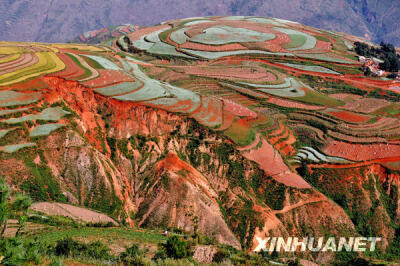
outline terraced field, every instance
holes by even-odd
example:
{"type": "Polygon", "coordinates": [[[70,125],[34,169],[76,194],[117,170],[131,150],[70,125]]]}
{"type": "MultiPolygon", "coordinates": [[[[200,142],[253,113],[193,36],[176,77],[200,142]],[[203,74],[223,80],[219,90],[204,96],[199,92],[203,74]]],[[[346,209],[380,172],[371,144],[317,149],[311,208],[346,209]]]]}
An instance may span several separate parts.
{"type": "MultiPolygon", "coordinates": [[[[359,67],[359,63],[350,59],[354,54],[350,49],[356,38],[317,30],[284,20],[256,17],[211,17],[169,22],[154,27],[125,29],[127,34],[113,38],[111,47],[97,45],[55,44],[0,43],[0,133],[2,141],[1,151],[13,153],[25,148],[34,149],[35,141],[58,130],[69,129],[73,115],[64,105],[47,106],[63,100],[53,96],[52,91],[61,89],[54,84],[64,84],[63,88],[81,86],[110,101],[133,103],[184,115],[195,119],[202,125],[221,132],[243,151],[248,157],[262,164],[260,150],[273,151],[278,163],[277,170],[269,173],[278,180],[296,186],[306,186],[298,175],[290,167],[306,162],[317,164],[349,165],[360,160],[357,156],[346,155],[346,150],[332,146],[335,142],[340,147],[357,143],[362,150],[364,145],[388,145],[396,150],[400,142],[400,123],[395,112],[390,111],[395,104],[387,100],[355,96],[350,92],[327,94],[308,79],[301,78],[300,74],[319,77],[322,81],[333,78],[345,84],[356,84],[368,94],[367,84],[393,90],[398,85],[347,74],[344,69],[359,67]],[[318,142],[329,146],[324,150],[308,145],[307,136],[296,134],[306,131],[315,137],[318,142]],[[7,140],[17,127],[25,127],[24,136],[7,140]]],[[[386,157],[392,156],[389,147],[386,157]]]]}

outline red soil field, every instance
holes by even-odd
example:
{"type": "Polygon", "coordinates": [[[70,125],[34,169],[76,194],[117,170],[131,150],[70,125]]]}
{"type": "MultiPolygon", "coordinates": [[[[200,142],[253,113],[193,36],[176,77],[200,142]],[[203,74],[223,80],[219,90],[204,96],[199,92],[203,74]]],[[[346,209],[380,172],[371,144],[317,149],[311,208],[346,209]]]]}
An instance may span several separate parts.
{"type": "Polygon", "coordinates": [[[332,141],[324,148],[323,152],[328,155],[333,156],[337,156],[356,161],[366,161],[390,157],[400,157],[400,145],[382,144],[360,144],[348,143],[337,141],[332,141]]]}
{"type": "Polygon", "coordinates": [[[295,108],[309,110],[321,110],[325,108],[325,107],[313,105],[303,104],[305,103],[296,102],[280,98],[274,97],[271,96],[267,101],[269,103],[285,107],[295,108]]]}
{"type": "Polygon", "coordinates": [[[223,118],[223,122],[220,127],[215,130],[220,131],[222,131],[227,129],[231,126],[234,121],[236,117],[236,116],[227,110],[224,109],[223,118]]]}
{"type": "Polygon", "coordinates": [[[345,93],[336,93],[334,94],[330,94],[329,97],[340,100],[344,101],[345,100],[349,99],[356,100],[361,99],[364,97],[362,96],[353,94],[345,93]]]}
{"type": "Polygon", "coordinates": [[[219,100],[215,98],[211,97],[202,97],[201,102],[201,106],[193,112],[192,111],[191,117],[195,118],[198,122],[207,126],[215,126],[215,124],[221,124],[222,122],[222,117],[223,113],[222,102],[219,100]]]}
{"type": "Polygon", "coordinates": [[[267,50],[273,52],[289,52],[281,46],[285,44],[291,42],[290,37],[286,34],[277,31],[271,30],[271,33],[275,34],[275,38],[274,39],[263,42],[249,43],[245,43],[246,46],[250,49],[256,49],[267,50]]]}
{"type": "Polygon", "coordinates": [[[186,113],[191,110],[193,109],[193,103],[191,100],[187,100],[179,101],[177,100],[176,104],[170,105],[164,105],[152,103],[151,101],[147,101],[141,102],[142,104],[156,108],[163,109],[170,112],[179,112],[186,113]]]}
{"type": "Polygon", "coordinates": [[[278,136],[284,133],[286,128],[285,127],[282,123],[279,123],[279,128],[274,131],[268,135],[271,137],[276,136],[278,136]]]}
{"type": "Polygon", "coordinates": [[[269,175],[277,181],[277,182],[282,183],[288,186],[299,188],[310,188],[311,186],[301,177],[297,174],[290,171],[288,167],[284,162],[282,158],[278,152],[263,138],[262,145],[259,149],[254,149],[250,151],[244,152],[243,155],[248,159],[257,162],[267,175],[269,175]]]}
{"type": "Polygon", "coordinates": [[[330,51],[332,46],[331,43],[323,41],[318,40],[315,47],[313,47],[315,48],[311,50],[315,51],[318,50],[318,52],[328,52],[330,51]]]}
{"type": "Polygon", "coordinates": [[[351,112],[345,111],[329,111],[327,113],[341,120],[348,122],[358,123],[362,123],[367,121],[371,119],[369,116],[359,114],[351,112]]]}
{"type": "Polygon", "coordinates": [[[100,70],[96,70],[99,72],[100,76],[94,79],[87,81],[81,83],[84,85],[89,86],[94,88],[108,86],[113,84],[117,84],[123,82],[132,82],[132,78],[131,78],[126,74],[121,71],[114,70],[98,69],[100,70]]]}
{"type": "Polygon", "coordinates": [[[354,129],[373,129],[375,130],[382,127],[388,128],[386,127],[391,127],[395,126],[399,124],[399,120],[395,119],[396,118],[383,117],[379,117],[377,121],[373,123],[363,124],[351,124],[345,125],[349,128],[354,129]]]}
{"type": "Polygon", "coordinates": [[[66,66],[67,67],[63,70],[52,74],[55,75],[60,76],[64,78],[73,79],[75,79],[85,74],[85,71],[74,62],[67,54],[63,53],[57,53],[57,56],[63,61],[66,66]]]}
{"type": "Polygon", "coordinates": [[[219,67],[211,66],[207,67],[197,66],[189,66],[181,68],[185,71],[186,75],[187,74],[225,79],[234,80],[256,80],[259,82],[268,82],[275,81],[276,77],[273,73],[269,72],[262,68],[250,67],[219,67]]]}
{"type": "Polygon", "coordinates": [[[287,145],[290,145],[295,143],[296,142],[296,138],[293,135],[291,131],[288,131],[288,134],[284,134],[286,135],[280,139],[288,137],[287,139],[277,143],[277,144],[274,145],[275,149],[280,150],[287,145]]]}
{"type": "Polygon", "coordinates": [[[349,103],[348,103],[342,107],[341,108],[348,110],[366,113],[371,113],[383,107],[390,105],[391,103],[383,99],[368,98],[364,98],[364,99],[357,100],[353,102],[349,103]]]}
{"type": "Polygon", "coordinates": [[[229,44],[221,45],[209,45],[198,43],[190,42],[190,41],[185,43],[178,46],[180,48],[193,49],[191,50],[209,51],[215,52],[224,51],[231,51],[242,50],[246,50],[248,49],[244,46],[238,43],[229,44]]]}
{"type": "Polygon", "coordinates": [[[151,33],[156,31],[170,28],[170,26],[166,25],[161,25],[152,27],[146,28],[144,28],[134,32],[130,33],[127,35],[130,39],[131,41],[135,41],[141,39],[142,37],[143,36],[151,33]]]}
{"type": "Polygon", "coordinates": [[[208,28],[216,26],[220,26],[222,25],[231,27],[236,28],[242,28],[260,32],[265,33],[272,33],[276,32],[272,29],[274,25],[269,25],[260,23],[250,22],[246,22],[245,24],[241,21],[230,21],[226,20],[228,21],[223,21],[223,23],[220,21],[198,24],[187,27],[187,30],[184,32],[190,37],[192,37],[201,33],[208,28]]]}
{"type": "Polygon", "coordinates": [[[247,108],[232,101],[225,99],[223,99],[224,105],[224,110],[227,110],[233,114],[239,116],[245,116],[253,118],[257,118],[257,114],[253,111],[247,108]]]}
{"type": "Polygon", "coordinates": [[[280,151],[283,155],[288,156],[292,156],[296,152],[292,145],[287,145],[283,147],[280,151]]]}
{"type": "Polygon", "coordinates": [[[3,90],[10,90],[27,91],[35,89],[43,89],[48,88],[46,84],[42,79],[41,77],[38,77],[31,79],[21,82],[6,86],[2,86],[0,87],[0,91],[3,90]]]}
{"type": "Polygon", "coordinates": [[[276,143],[280,140],[285,138],[289,136],[289,132],[287,127],[286,127],[283,132],[282,134],[277,134],[273,137],[269,137],[268,139],[270,143],[274,145],[276,143]]]}

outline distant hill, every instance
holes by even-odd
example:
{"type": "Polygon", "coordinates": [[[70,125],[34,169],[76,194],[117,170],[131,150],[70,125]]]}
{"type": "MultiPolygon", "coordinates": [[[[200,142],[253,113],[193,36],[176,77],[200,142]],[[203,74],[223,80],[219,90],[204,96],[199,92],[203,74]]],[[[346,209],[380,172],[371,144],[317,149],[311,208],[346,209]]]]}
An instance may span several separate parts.
{"type": "Polygon", "coordinates": [[[76,0],[72,1],[52,0],[37,0],[33,1],[19,0],[2,0],[0,4],[0,15],[1,19],[0,34],[0,41],[30,41],[63,42],[68,41],[84,32],[121,24],[130,23],[136,25],[153,25],[165,20],[195,16],[232,15],[251,15],[277,17],[300,22],[304,24],[321,28],[349,33],[354,35],[366,37],[375,42],[388,41],[400,47],[400,20],[398,15],[400,10],[400,1],[384,0],[333,0],[329,1],[315,0],[272,0],[268,1],[248,0],[203,1],[199,0],[172,0],[168,1],[152,0],[107,1],[95,0],[76,0]]]}
{"type": "Polygon", "coordinates": [[[93,44],[100,43],[107,40],[136,31],[138,27],[130,24],[126,24],[124,25],[114,26],[91,31],[88,31],[78,36],[70,41],[70,42],[75,43],[80,43],[93,44]]]}

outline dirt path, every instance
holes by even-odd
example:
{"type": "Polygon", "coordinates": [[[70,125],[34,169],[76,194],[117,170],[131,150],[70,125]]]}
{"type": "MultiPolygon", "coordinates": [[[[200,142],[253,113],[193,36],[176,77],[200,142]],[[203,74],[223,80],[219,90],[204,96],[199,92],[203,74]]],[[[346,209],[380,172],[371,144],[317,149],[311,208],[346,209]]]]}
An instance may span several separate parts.
{"type": "Polygon", "coordinates": [[[292,205],[285,206],[282,210],[279,210],[273,211],[273,214],[282,214],[304,205],[317,202],[326,201],[326,198],[321,196],[319,197],[313,197],[307,200],[301,200],[298,202],[292,205]]]}

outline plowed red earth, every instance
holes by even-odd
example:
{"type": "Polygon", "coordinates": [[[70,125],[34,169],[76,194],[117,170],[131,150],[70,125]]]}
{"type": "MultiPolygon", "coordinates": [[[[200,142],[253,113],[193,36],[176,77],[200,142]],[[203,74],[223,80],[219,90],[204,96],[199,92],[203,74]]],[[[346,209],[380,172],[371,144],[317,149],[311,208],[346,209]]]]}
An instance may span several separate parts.
{"type": "Polygon", "coordinates": [[[271,33],[275,34],[275,38],[271,40],[265,41],[267,42],[248,43],[245,45],[252,49],[256,49],[267,50],[273,52],[287,52],[287,50],[282,47],[285,44],[290,42],[291,41],[288,35],[285,34],[281,32],[271,30],[271,33]]]}
{"type": "Polygon", "coordinates": [[[233,114],[237,115],[238,116],[245,116],[253,118],[257,118],[257,114],[253,111],[241,105],[235,103],[235,102],[225,99],[223,99],[224,103],[224,110],[227,110],[233,114]]]}
{"type": "Polygon", "coordinates": [[[47,88],[47,86],[45,82],[43,81],[41,77],[35,77],[37,78],[29,79],[29,80],[14,84],[7,86],[2,86],[0,87],[0,91],[3,90],[10,90],[27,91],[35,89],[35,90],[39,89],[43,89],[47,88]]]}
{"type": "Polygon", "coordinates": [[[301,109],[310,110],[321,110],[325,108],[325,107],[313,105],[304,104],[299,102],[296,102],[280,98],[272,97],[268,97],[270,98],[266,101],[269,103],[285,107],[301,109]]]}
{"type": "Polygon", "coordinates": [[[222,25],[231,27],[236,28],[242,28],[260,32],[265,33],[274,33],[275,31],[273,30],[271,25],[269,25],[258,23],[248,22],[245,24],[241,21],[224,21],[222,24],[221,21],[212,22],[199,24],[191,26],[189,26],[185,32],[189,37],[192,37],[202,33],[208,28],[216,26],[220,26],[222,25]]]}
{"type": "Polygon", "coordinates": [[[57,56],[63,61],[66,66],[66,68],[64,70],[57,72],[52,75],[55,75],[60,76],[64,78],[75,79],[85,74],[85,71],[74,62],[67,54],[63,53],[58,53],[57,56]]]}
{"type": "Polygon", "coordinates": [[[223,52],[228,51],[245,50],[247,49],[246,47],[238,43],[221,45],[215,46],[217,45],[208,45],[197,43],[189,42],[179,45],[179,48],[184,48],[189,49],[202,51],[206,51],[219,52],[219,51],[223,52]]]}
{"type": "Polygon", "coordinates": [[[241,67],[203,67],[191,66],[182,68],[186,74],[196,75],[200,76],[213,77],[224,79],[235,80],[239,79],[246,80],[256,80],[259,82],[271,82],[276,80],[276,76],[273,73],[265,71],[266,70],[261,68],[241,67]]]}
{"type": "Polygon", "coordinates": [[[236,117],[235,115],[230,112],[226,110],[224,110],[223,118],[223,122],[221,126],[216,130],[221,131],[228,129],[231,126],[234,121],[236,117]]]}
{"type": "Polygon", "coordinates": [[[128,35],[131,41],[135,41],[140,39],[145,35],[149,34],[156,31],[170,28],[170,26],[166,25],[161,25],[157,26],[146,28],[141,29],[132,33],[129,33],[128,35]]]}
{"type": "Polygon", "coordinates": [[[336,141],[331,141],[322,152],[330,156],[336,156],[345,158],[350,160],[359,161],[369,161],[375,159],[381,159],[389,157],[400,157],[400,145],[382,144],[354,144],[336,141]]]}
{"type": "Polygon", "coordinates": [[[348,110],[349,110],[366,113],[370,113],[375,111],[386,106],[390,105],[391,103],[383,99],[367,98],[363,98],[363,99],[348,103],[341,108],[348,110]]]}
{"type": "Polygon", "coordinates": [[[369,116],[363,115],[345,111],[331,111],[326,113],[332,115],[337,118],[344,121],[349,122],[360,123],[368,121],[370,118],[369,116]]]}
{"type": "Polygon", "coordinates": [[[132,82],[132,78],[130,78],[126,73],[125,75],[122,71],[112,70],[99,69],[98,71],[100,75],[99,77],[89,81],[83,82],[81,83],[84,85],[89,86],[94,88],[98,87],[102,87],[123,82],[132,82]]]}
{"type": "Polygon", "coordinates": [[[312,188],[302,177],[297,174],[290,171],[288,167],[284,162],[282,158],[278,152],[274,150],[271,144],[270,144],[263,138],[262,145],[259,149],[254,149],[242,154],[248,159],[257,162],[264,171],[278,182],[284,184],[288,186],[299,188],[312,188]]]}

